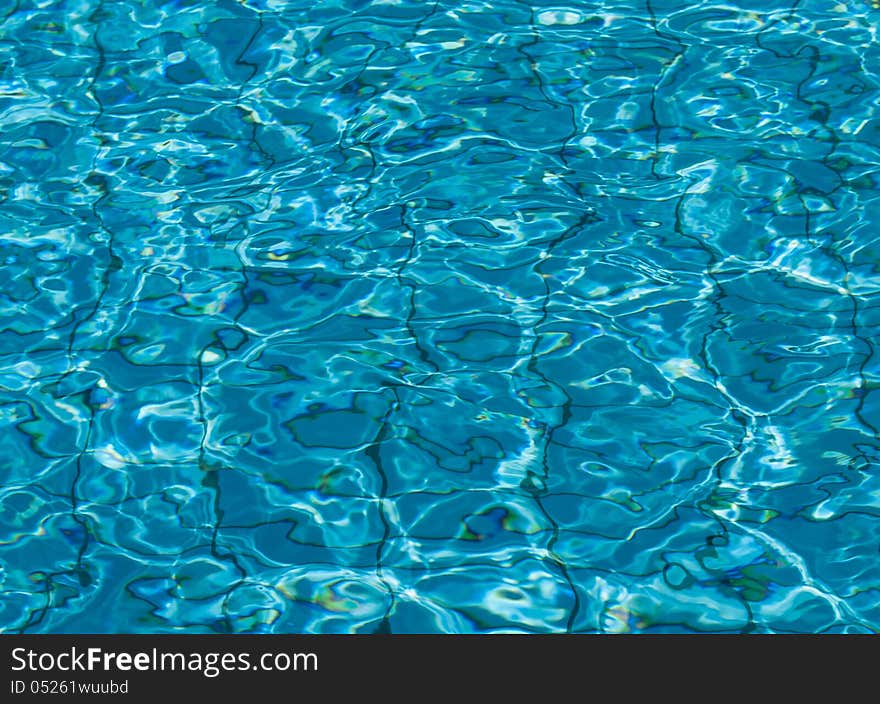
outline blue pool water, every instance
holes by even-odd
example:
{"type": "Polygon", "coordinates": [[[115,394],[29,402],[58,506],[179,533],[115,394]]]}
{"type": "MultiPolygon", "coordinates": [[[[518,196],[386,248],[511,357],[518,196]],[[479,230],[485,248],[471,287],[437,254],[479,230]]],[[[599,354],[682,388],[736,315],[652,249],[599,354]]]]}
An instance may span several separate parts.
{"type": "Polygon", "coordinates": [[[7,632],[869,632],[880,628],[880,365],[875,347],[880,325],[880,9],[863,0],[734,0],[733,5],[659,0],[601,3],[230,0],[8,0],[0,8],[0,629],[7,632]]]}

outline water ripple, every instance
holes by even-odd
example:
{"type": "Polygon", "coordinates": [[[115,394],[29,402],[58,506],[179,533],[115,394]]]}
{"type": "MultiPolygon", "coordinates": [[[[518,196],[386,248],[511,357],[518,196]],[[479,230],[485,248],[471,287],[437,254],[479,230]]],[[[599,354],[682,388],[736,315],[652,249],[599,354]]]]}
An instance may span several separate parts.
{"type": "Polygon", "coordinates": [[[246,0],[214,3],[21,0],[0,12],[0,250],[5,272],[0,299],[0,630],[11,632],[871,632],[880,630],[878,561],[880,437],[877,285],[880,140],[877,9],[860,0],[720,4],[649,0],[642,4],[246,0]]]}

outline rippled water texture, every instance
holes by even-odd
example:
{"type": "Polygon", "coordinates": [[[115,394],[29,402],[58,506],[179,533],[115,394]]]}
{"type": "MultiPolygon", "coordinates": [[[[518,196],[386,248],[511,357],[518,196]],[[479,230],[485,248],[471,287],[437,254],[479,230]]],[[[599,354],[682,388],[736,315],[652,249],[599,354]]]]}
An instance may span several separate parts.
{"type": "Polygon", "coordinates": [[[735,0],[735,4],[471,2],[226,0],[20,1],[0,9],[0,283],[0,629],[10,632],[563,632],[862,632],[880,630],[880,371],[875,345],[880,325],[880,12],[868,2],[735,0]]]}

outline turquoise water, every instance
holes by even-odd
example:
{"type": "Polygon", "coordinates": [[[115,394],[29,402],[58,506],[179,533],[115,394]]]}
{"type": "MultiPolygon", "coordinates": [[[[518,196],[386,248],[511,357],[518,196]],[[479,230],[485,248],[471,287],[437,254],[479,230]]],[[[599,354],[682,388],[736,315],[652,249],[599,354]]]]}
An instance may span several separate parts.
{"type": "Polygon", "coordinates": [[[737,0],[733,4],[360,1],[9,0],[0,6],[0,438],[0,631],[15,632],[862,632],[880,631],[880,368],[874,344],[880,327],[880,10],[863,1],[737,0]]]}

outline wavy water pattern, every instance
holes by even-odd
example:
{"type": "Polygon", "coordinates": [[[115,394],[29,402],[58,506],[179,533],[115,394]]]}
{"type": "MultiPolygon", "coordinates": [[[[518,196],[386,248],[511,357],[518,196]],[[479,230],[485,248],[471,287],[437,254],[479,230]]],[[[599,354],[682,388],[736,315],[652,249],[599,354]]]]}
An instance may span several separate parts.
{"type": "Polygon", "coordinates": [[[298,0],[18,0],[0,8],[0,595],[0,630],[7,632],[874,632],[880,629],[880,369],[875,342],[880,332],[880,8],[865,1],[770,0],[543,3],[532,1],[298,0]]]}

